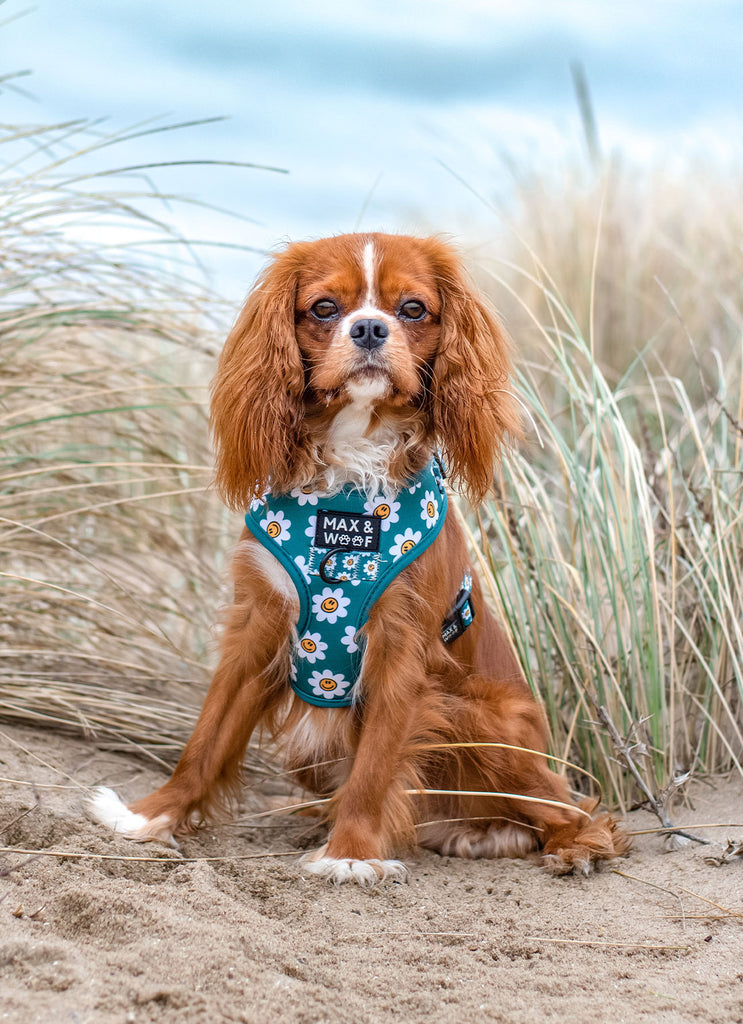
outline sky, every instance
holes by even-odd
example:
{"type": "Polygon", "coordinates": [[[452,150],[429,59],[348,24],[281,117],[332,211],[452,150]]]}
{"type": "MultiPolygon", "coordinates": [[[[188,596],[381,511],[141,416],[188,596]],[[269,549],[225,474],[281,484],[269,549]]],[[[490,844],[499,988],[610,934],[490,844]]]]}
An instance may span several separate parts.
{"type": "MultiPolygon", "coordinates": [[[[0,3],[0,75],[29,70],[33,74],[10,80],[0,94],[2,124],[63,122],[75,118],[106,119],[97,130],[114,132],[146,121],[156,126],[219,116],[226,120],[173,132],[160,132],[105,151],[97,158],[99,169],[157,161],[215,160],[253,163],[283,171],[205,165],[164,168],[152,173],[158,186],[209,205],[170,204],[167,215],[185,234],[268,251],[285,240],[359,230],[467,232],[467,225],[494,216],[478,197],[507,194],[512,162],[545,167],[584,146],[570,65],[578,61],[588,80],[604,151],[618,149],[640,164],[711,150],[727,157],[741,153],[743,85],[743,3],[736,0],[650,0],[619,3],[591,0],[367,0],[243,0],[37,0],[30,10],[24,0],[0,3]]],[[[203,259],[212,283],[229,299],[240,300],[263,259],[258,253],[205,249],[203,259]]]]}

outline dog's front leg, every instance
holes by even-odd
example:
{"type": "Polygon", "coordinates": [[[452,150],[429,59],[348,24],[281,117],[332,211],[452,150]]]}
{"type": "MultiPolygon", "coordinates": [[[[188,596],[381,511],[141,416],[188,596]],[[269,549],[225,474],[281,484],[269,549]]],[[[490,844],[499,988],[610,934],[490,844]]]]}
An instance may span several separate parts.
{"type": "MultiPolygon", "coordinates": [[[[298,609],[288,587],[269,586],[252,572],[240,575],[236,564],[235,603],[230,610],[221,646],[221,657],[194,730],[170,779],[156,791],[126,807],[111,789],[99,787],[87,805],[91,817],[129,838],[140,840],[156,839],[173,843],[173,835],[187,830],[231,802],[239,787],[240,767],[249,738],[263,715],[285,696],[288,679],[290,640],[298,609]]],[[[243,561],[254,544],[243,545],[243,561]]]]}
{"type": "Polygon", "coordinates": [[[409,623],[409,611],[392,584],[371,613],[366,629],[368,641],[361,674],[362,725],[357,749],[348,779],[333,797],[330,813],[333,823],[328,841],[323,847],[302,859],[305,870],[339,884],[348,880],[371,886],[384,879],[404,880],[408,872],[400,861],[388,859],[396,843],[414,841],[411,801],[406,789],[410,784],[412,772],[406,771],[406,758],[425,682],[420,635],[409,623]]]}

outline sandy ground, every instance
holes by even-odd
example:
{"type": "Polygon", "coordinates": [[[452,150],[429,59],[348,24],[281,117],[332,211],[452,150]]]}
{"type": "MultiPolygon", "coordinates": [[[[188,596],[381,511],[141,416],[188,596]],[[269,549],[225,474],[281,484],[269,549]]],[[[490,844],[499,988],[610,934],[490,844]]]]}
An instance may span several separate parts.
{"type": "MultiPolygon", "coordinates": [[[[515,1022],[743,1022],[743,859],[718,867],[704,861],[730,839],[743,839],[743,785],[738,781],[694,788],[692,806],[677,809],[677,822],[738,822],[737,827],[710,831],[717,845],[666,853],[658,836],[639,836],[631,857],[590,878],[551,878],[530,861],[461,861],[419,851],[409,859],[410,882],[366,891],[303,878],[296,856],[319,839],[317,828],[295,819],[267,819],[203,830],[176,851],[118,840],[84,818],[82,804],[87,786],[110,784],[128,799],[142,795],[165,777],[126,756],[100,752],[90,741],[5,725],[0,734],[0,844],[20,850],[63,850],[108,857],[63,857],[0,853],[0,1021],[27,1024],[259,1022],[515,1022]]],[[[657,823],[645,812],[635,812],[626,827],[651,829],[657,823]]]]}

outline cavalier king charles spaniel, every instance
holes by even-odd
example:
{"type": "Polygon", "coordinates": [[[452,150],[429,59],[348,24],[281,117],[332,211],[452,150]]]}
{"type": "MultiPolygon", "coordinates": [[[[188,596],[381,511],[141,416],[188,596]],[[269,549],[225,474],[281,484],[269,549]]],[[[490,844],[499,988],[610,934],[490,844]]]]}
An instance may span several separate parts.
{"type": "Polygon", "coordinates": [[[317,798],[330,828],[325,845],[302,858],[303,869],[337,883],[404,879],[407,870],[394,854],[417,845],[459,857],[538,857],[552,873],[589,872],[596,862],[616,857],[629,847],[615,819],[590,800],[574,803],[565,778],[549,770],[545,756],[548,738],[544,717],[525,680],[511,643],[484,600],[460,523],[448,500],[442,476],[476,505],[492,486],[495,461],[506,436],[519,436],[519,409],[509,387],[509,350],[493,310],[470,282],[454,249],[439,239],[379,234],[352,234],[290,245],[273,258],[253,289],[225,344],[214,380],[211,423],[216,446],[216,483],[225,501],[247,519],[233,562],[234,596],[221,643],[221,657],[197,723],[171,778],[160,789],[126,807],[111,790],[99,788],[89,804],[93,817],[131,839],[168,841],[235,802],[247,743],[254,731],[272,738],[285,769],[317,798]]]}

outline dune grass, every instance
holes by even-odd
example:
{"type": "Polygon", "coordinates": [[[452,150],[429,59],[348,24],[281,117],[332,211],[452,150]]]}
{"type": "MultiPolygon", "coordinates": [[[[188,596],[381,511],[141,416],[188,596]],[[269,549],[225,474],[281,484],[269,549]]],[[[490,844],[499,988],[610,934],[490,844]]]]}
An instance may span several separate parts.
{"type": "Polygon", "coordinates": [[[557,753],[573,758],[599,777],[610,800],[624,807],[650,792],[664,814],[690,772],[724,773],[743,764],[743,459],[743,249],[731,225],[740,212],[729,214],[731,173],[710,170],[711,186],[700,197],[693,168],[664,177],[623,174],[616,163],[576,173],[524,179],[513,216],[512,257],[480,277],[507,314],[518,353],[517,389],[527,413],[527,445],[504,461],[499,478],[499,499],[480,510],[478,545],[532,686],[545,702],[557,753]]]}
{"type": "Polygon", "coordinates": [[[4,200],[0,208],[3,257],[0,276],[0,712],[4,717],[79,727],[172,759],[189,732],[208,676],[208,647],[220,590],[218,568],[227,544],[227,515],[208,487],[212,475],[207,430],[207,387],[225,316],[217,301],[185,275],[196,276],[190,246],[159,218],[172,199],[155,192],[141,170],[98,174],[88,171],[90,157],[147,129],[105,136],[89,125],[76,124],[9,131],[0,140],[4,200]]]}
{"type": "MultiPolygon", "coordinates": [[[[631,259],[627,247],[639,222],[650,253],[664,232],[657,206],[622,212],[609,180],[592,185],[593,203],[563,183],[561,216],[551,229],[533,188],[521,237],[526,248],[489,284],[500,306],[509,295],[527,334],[516,385],[531,424],[528,443],[505,459],[498,473],[498,494],[471,519],[476,547],[531,684],[546,707],[558,756],[580,763],[600,780],[606,800],[623,808],[650,795],[664,815],[687,773],[740,771],[743,760],[742,511],[743,382],[740,340],[740,278],[716,272],[731,256],[728,223],[709,218],[703,247],[688,251],[680,232],[673,255],[684,275],[665,281],[656,259],[631,259]],[[695,273],[700,297],[710,279],[720,281],[715,322],[684,320],[685,278],[695,273]],[[659,326],[637,311],[660,309],[670,318],[659,326]],[[566,250],[561,225],[568,225],[575,244],[566,250]]],[[[0,229],[4,252],[0,281],[0,717],[88,731],[105,744],[130,747],[172,764],[193,723],[209,677],[213,623],[225,595],[221,574],[239,527],[210,490],[211,466],[206,425],[206,391],[226,318],[214,300],[182,275],[173,259],[152,255],[173,244],[188,247],[139,201],[158,199],[148,184],[112,189],[110,174],[99,179],[73,171],[79,153],[114,142],[77,125],[18,131],[6,137],[0,229]],[[102,224],[135,231],[137,240],[101,246],[102,224]]],[[[250,752],[250,767],[263,771],[258,754],[250,752]]],[[[549,208],[555,201],[546,186],[541,191],[549,208]]]]}
{"type": "Polygon", "coordinates": [[[519,652],[535,691],[543,697],[558,754],[575,760],[601,779],[604,791],[624,808],[637,797],[636,779],[627,771],[629,756],[653,794],[671,793],[691,769],[719,774],[743,762],[743,659],[741,562],[743,547],[740,405],[743,396],[740,353],[730,359],[707,403],[693,408],[682,380],[642,368],[610,387],[575,329],[550,346],[552,364],[528,367],[519,377],[519,392],[529,407],[541,445],[509,457],[500,469],[498,501],[487,502],[480,512],[480,543],[519,652]],[[542,391],[546,379],[551,404],[546,405],[542,391]],[[728,402],[738,418],[730,419],[728,402]]]}

